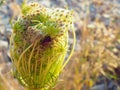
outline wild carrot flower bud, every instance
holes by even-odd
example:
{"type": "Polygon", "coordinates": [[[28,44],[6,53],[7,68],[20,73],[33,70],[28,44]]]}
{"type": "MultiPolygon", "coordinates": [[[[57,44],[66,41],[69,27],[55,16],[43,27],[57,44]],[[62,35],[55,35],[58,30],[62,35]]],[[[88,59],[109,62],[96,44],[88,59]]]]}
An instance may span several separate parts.
{"type": "Polygon", "coordinates": [[[70,57],[68,59],[64,64],[64,60],[68,50],[68,31],[73,25],[73,16],[71,11],[63,9],[58,8],[54,9],[46,8],[37,3],[33,3],[31,4],[27,4],[23,5],[22,12],[22,16],[20,16],[13,26],[13,33],[11,37],[11,43],[10,50],[13,66],[13,70],[14,74],[19,81],[25,86],[32,90],[36,89],[34,90],[48,89],[48,90],[55,85],[58,79],[60,73],[68,61],[70,57]]]}

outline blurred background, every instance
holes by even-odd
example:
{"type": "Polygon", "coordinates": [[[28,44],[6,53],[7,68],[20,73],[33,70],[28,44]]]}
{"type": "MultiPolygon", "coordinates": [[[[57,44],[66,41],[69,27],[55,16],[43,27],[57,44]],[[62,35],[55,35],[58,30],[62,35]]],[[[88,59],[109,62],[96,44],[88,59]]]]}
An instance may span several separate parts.
{"type": "MultiPolygon", "coordinates": [[[[77,40],[74,53],[71,59],[60,76],[60,80],[53,90],[120,90],[120,0],[28,0],[28,2],[35,1],[39,2],[43,5],[50,8],[53,7],[67,8],[71,10],[74,10],[74,21],[76,37],[77,40]]],[[[10,23],[13,18],[16,19],[21,13],[21,4],[24,0],[0,0],[0,90],[25,90],[14,77],[11,70],[12,69],[12,65],[9,52],[9,41],[12,31],[12,27],[11,27],[10,23]]],[[[69,32],[70,36],[69,41],[71,45],[73,41],[73,40],[71,32],[69,32]]]]}

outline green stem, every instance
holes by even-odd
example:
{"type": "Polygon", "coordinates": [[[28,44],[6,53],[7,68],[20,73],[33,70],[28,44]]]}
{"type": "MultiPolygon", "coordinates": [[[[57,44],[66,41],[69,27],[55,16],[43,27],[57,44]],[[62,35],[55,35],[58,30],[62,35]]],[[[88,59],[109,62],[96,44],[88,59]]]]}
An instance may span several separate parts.
{"type": "Polygon", "coordinates": [[[73,25],[72,30],[74,42],[73,43],[72,49],[68,58],[65,63],[64,63],[62,68],[61,71],[63,70],[66,65],[69,61],[73,53],[75,48],[76,38],[75,31],[73,30],[75,30],[73,25]]]}

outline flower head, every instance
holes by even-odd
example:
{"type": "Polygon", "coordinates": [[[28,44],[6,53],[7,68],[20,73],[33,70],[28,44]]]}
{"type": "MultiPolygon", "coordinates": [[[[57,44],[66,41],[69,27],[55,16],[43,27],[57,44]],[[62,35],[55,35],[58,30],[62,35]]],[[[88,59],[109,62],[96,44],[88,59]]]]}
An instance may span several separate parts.
{"type": "Polygon", "coordinates": [[[22,10],[22,14],[19,18],[15,23],[13,27],[13,33],[11,39],[11,54],[13,65],[13,70],[15,75],[21,83],[22,84],[27,87],[31,89],[39,89],[43,88],[45,89],[49,89],[55,85],[61,70],[62,70],[64,61],[68,48],[68,30],[72,27],[73,23],[73,19],[72,12],[68,10],[58,8],[52,9],[46,8],[43,6],[37,3],[31,3],[29,4],[24,4],[22,10]]]}

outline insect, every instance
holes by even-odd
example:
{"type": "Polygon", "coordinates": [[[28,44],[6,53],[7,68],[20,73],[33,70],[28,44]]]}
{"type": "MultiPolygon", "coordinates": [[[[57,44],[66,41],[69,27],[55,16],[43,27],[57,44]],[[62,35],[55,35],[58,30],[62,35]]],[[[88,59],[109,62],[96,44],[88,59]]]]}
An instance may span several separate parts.
{"type": "Polygon", "coordinates": [[[45,36],[45,37],[41,42],[42,46],[48,46],[52,41],[51,37],[49,36],[45,36]]]}

